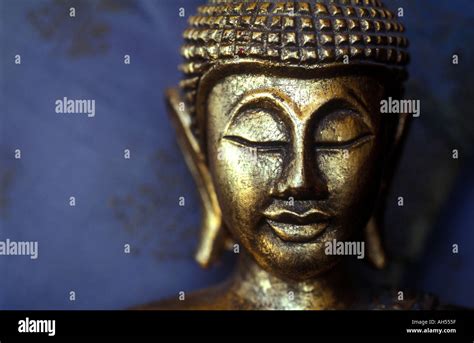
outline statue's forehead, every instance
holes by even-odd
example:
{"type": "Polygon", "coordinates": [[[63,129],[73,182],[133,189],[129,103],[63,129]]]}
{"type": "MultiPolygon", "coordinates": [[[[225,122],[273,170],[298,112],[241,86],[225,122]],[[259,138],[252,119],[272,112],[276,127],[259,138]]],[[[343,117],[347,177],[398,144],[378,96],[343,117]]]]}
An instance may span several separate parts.
{"type": "Polygon", "coordinates": [[[227,112],[244,97],[249,94],[259,90],[282,92],[293,102],[302,109],[308,107],[317,107],[330,100],[336,98],[344,98],[354,94],[363,99],[368,99],[374,96],[373,89],[376,84],[374,80],[363,76],[353,76],[349,75],[326,77],[310,78],[288,77],[258,73],[249,74],[245,73],[228,75],[215,84],[209,95],[209,101],[214,104],[220,102],[219,110],[227,112]]]}

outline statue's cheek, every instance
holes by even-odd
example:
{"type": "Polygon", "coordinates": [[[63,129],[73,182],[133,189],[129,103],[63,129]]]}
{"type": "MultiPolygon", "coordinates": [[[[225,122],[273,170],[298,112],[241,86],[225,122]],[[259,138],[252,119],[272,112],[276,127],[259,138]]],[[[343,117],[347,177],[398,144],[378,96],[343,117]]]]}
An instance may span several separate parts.
{"type": "Polygon", "coordinates": [[[318,167],[327,184],[329,193],[329,201],[334,201],[338,207],[350,206],[354,202],[360,200],[362,195],[370,186],[373,179],[373,171],[374,155],[373,142],[353,149],[340,150],[328,152],[319,152],[317,156],[318,167]]]}
{"type": "Polygon", "coordinates": [[[269,191],[282,172],[283,164],[282,153],[274,153],[262,152],[256,149],[249,148],[235,145],[229,142],[223,142],[220,146],[219,153],[215,159],[215,168],[214,177],[217,184],[217,192],[223,203],[228,203],[235,211],[243,216],[249,216],[261,210],[265,203],[269,201],[270,196],[269,191]]]}

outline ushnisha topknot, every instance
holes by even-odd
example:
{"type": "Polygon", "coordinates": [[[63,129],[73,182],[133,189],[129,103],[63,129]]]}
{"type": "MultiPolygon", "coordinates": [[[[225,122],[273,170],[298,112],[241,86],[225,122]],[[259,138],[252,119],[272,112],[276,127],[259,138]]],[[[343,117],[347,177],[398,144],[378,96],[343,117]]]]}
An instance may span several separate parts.
{"type": "Polygon", "coordinates": [[[408,42],[404,34],[404,26],[397,21],[397,17],[378,0],[331,0],[283,1],[209,0],[207,4],[199,7],[197,15],[190,17],[189,26],[183,33],[185,41],[181,51],[185,61],[180,67],[185,77],[180,83],[189,110],[194,113],[197,90],[202,77],[211,67],[218,63],[243,60],[248,61],[266,61],[273,64],[311,69],[342,64],[379,66],[390,70],[402,81],[406,74],[405,68],[409,57],[407,51],[408,42]]]}

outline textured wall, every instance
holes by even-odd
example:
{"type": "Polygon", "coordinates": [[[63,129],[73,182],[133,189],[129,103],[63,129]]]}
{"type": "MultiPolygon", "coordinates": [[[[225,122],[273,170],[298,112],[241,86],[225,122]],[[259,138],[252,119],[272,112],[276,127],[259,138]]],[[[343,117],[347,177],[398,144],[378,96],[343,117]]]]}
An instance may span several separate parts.
{"type": "MultiPolygon", "coordinates": [[[[179,45],[186,18],[178,17],[178,9],[183,6],[188,17],[200,1],[118,1],[104,0],[75,2],[76,18],[67,17],[72,1],[0,0],[1,91],[0,130],[0,239],[39,241],[39,256],[35,261],[23,256],[0,256],[0,309],[110,309],[121,308],[209,285],[223,278],[231,270],[232,258],[211,270],[203,271],[192,260],[199,221],[199,205],[194,186],[177,147],[163,102],[164,89],[178,82],[179,45]],[[64,97],[75,99],[96,99],[96,117],[55,113],[55,101],[64,97]],[[123,64],[124,54],[131,54],[131,65],[123,64]],[[122,158],[124,149],[131,149],[130,160],[122,158]],[[22,159],[14,159],[14,149],[21,149],[22,159]],[[187,199],[184,207],[177,206],[180,195],[187,199]],[[124,244],[131,244],[131,254],[124,254],[124,244]],[[76,291],[76,301],[69,301],[69,291],[76,291]],[[76,207],[69,206],[70,195],[76,197],[76,207]],[[21,54],[21,65],[14,64],[16,54],[21,54]]],[[[394,263],[386,273],[387,280],[436,292],[449,302],[473,306],[474,256],[471,247],[474,240],[472,205],[474,196],[472,153],[473,123],[469,106],[472,101],[472,62],[452,68],[450,61],[453,51],[459,53],[463,62],[474,57],[466,26],[472,25],[474,5],[470,0],[417,2],[392,0],[385,2],[394,9],[402,5],[411,42],[412,62],[410,69],[413,77],[407,88],[409,97],[422,98],[422,115],[414,124],[389,203],[387,223],[387,242],[394,263]],[[451,160],[451,150],[457,148],[461,153],[459,161],[451,160]],[[461,246],[458,256],[450,253],[453,242],[461,246]],[[395,206],[398,195],[405,197],[405,207],[395,206]]]]}

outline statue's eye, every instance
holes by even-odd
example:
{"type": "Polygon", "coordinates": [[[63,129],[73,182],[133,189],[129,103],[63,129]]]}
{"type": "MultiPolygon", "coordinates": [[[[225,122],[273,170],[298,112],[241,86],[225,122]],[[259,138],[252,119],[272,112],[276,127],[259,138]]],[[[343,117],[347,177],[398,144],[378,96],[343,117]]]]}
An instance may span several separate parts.
{"type": "Polygon", "coordinates": [[[340,111],[334,112],[323,118],[316,128],[315,139],[316,148],[321,149],[347,149],[359,146],[369,141],[373,138],[373,134],[368,127],[362,120],[358,114],[350,110],[344,110],[340,111]]]}
{"type": "Polygon", "coordinates": [[[228,141],[241,146],[258,149],[263,152],[275,152],[280,151],[288,144],[289,136],[285,125],[277,117],[275,113],[268,109],[252,108],[241,112],[234,118],[227,130],[223,138],[228,141]]]}

